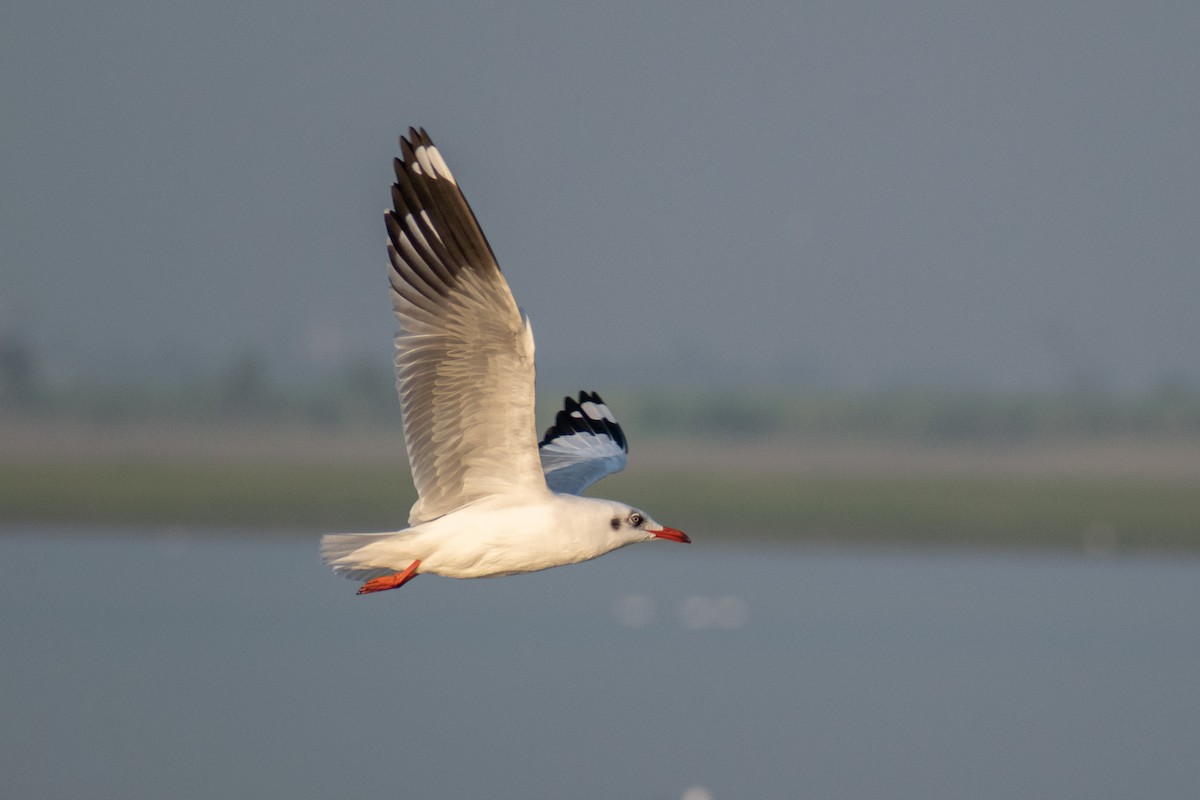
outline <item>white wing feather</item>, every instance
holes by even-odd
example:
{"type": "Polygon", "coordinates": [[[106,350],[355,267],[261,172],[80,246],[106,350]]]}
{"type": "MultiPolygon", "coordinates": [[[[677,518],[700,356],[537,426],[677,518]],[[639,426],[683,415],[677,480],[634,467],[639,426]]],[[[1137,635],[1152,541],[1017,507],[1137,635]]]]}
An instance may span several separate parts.
{"type": "Polygon", "coordinates": [[[539,461],[534,418],[534,344],[531,329],[519,309],[471,209],[426,132],[409,129],[409,139],[401,138],[402,159],[395,159],[396,182],[392,188],[394,208],[385,214],[389,236],[391,298],[400,330],[395,339],[395,368],[405,430],[405,441],[418,498],[410,513],[410,526],[434,519],[488,495],[546,492],[546,485],[539,461]]]}

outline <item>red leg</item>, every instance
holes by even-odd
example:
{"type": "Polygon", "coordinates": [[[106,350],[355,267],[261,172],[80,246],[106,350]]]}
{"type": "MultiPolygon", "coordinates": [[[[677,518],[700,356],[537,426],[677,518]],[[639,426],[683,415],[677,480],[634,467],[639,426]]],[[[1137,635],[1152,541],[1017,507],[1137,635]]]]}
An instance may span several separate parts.
{"type": "Polygon", "coordinates": [[[416,570],[420,566],[421,560],[416,560],[401,572],[375,578],[366,582],[358,589],[357,594],[362,595],[382,591],[399,588],[418,574],[416,570]]]}

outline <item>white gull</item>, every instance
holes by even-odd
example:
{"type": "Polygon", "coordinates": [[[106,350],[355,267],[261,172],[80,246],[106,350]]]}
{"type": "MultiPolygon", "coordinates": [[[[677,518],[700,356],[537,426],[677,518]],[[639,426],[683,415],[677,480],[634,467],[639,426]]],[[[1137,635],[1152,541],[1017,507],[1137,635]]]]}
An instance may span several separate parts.
{"type": "Polygon", "coordinates": [[[658,539],[688,543],[686,533],[662,525],[626,503],[578,496],[590,484],[625,467],[628,451],[625,437],[610,410],[595,393],[581,392],[578,401],[568,397],[542,442],[537,441],[534,414],[534,343],[529,323],[517,305],[476,218],[443,159],[423,128],[400,140],[402,159],[394,159],[393,209],[385,213],[389,242],[391,298],[400,329],[395,339],[395,366],[408,456],[418,496],[405,529],[389,533],[325,535],[321,542],[321,558],[339,574],[364,582],[359,595],[400,587],[421,572],[456,578],[480,578],[525,573],[592,559],[625,545],[658,539]]]}

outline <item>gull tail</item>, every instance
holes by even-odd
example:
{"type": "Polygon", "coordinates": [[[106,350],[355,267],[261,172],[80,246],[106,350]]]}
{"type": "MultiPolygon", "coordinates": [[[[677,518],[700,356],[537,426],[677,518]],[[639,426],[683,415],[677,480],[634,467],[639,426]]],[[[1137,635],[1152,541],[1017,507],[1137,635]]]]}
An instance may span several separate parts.
{"type": "Polygon", "coordinates": [[[335,573],[349,579],[365,581],[392,574],[418,557],[405,557],[403,544],[412,538],[406,532],[392,533],[328,534],[321,537],[320,550],[322,561],[332,567],[335,573]],[[404,562],[399,568],[395,565],[399,560],[404,562]]]}

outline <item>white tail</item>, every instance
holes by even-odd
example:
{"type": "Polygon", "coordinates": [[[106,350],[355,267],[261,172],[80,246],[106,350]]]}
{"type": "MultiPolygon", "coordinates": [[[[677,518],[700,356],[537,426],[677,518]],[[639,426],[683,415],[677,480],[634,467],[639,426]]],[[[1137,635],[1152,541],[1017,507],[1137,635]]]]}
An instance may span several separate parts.
{"type": "Polygon", "coordinates": [[[377,548],[371,546],[387,540],[394,544],[398,533],[361,533],[359,534],[328,534],[321,537],[320,551],[323,562],[332,567],[335,573],[354,580],[367,580],[396,572],[393,567],[378,566],[378,560],[371,557],[377,555],[377,548]]]}

